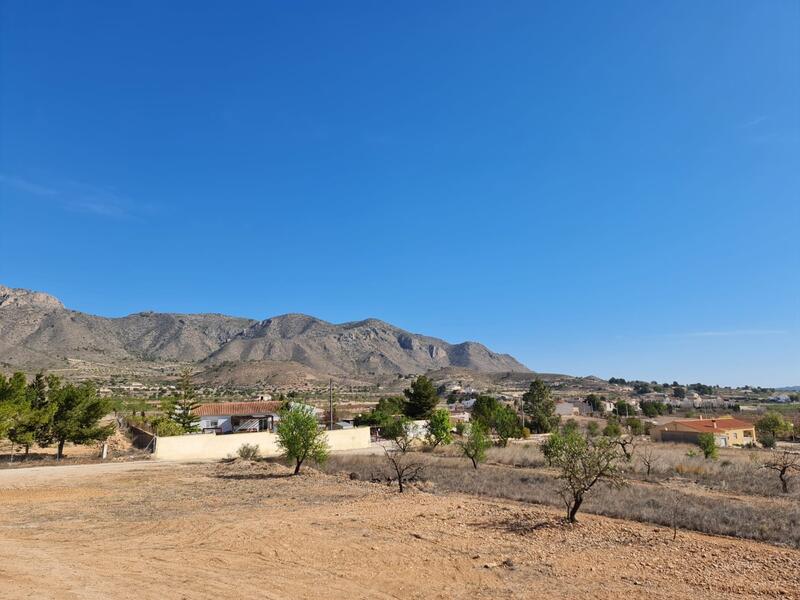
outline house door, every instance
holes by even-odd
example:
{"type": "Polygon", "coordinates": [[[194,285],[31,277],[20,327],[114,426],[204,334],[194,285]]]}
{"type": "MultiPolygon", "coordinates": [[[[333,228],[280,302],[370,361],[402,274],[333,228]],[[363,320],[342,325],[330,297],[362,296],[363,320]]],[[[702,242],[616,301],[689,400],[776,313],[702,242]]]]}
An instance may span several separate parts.
{"type": "Polygon", "coordinates": [[[273,416],[267,416],[259,419],[259,431],[266,431],[273,432],[274,426],[273,420],[273,416]]]}

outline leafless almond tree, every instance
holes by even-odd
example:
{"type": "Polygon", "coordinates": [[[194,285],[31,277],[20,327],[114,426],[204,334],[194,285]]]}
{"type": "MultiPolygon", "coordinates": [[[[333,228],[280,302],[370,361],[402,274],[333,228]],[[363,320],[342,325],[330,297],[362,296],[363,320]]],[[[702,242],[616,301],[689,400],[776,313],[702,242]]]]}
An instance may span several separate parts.
{"type": "Polygon", "coordinates": [[[410,451],[416,438],[411,430],[413,426],[407,418],[399,418],[382,428],[382,436],[392,442],[391,447],[384,446],[385,456],[393,472],[393,478],[397,481],[400,493],[404,492],[404,484],[418,479],[423,472],[424,466],[420,461],[414,459],[414,453],[410,451]]]}
{"type": "Polygon", "coordinates": [[[646,470],[646,477],[649,479],[653,470],[661,463],[660,458],[652,445],[647,445],[639,454],[639,458],[646,470]]]}
{"type": "Polygon", "coordinates": [[[769,459],[761,462],[761,467],[770,470],[775,471],[780,479],[783,493],[789,493],[788,482],[793,472],[800,472],[800,454],[785,450],[783,451],[776,451],[772,452],[769,459]]]}

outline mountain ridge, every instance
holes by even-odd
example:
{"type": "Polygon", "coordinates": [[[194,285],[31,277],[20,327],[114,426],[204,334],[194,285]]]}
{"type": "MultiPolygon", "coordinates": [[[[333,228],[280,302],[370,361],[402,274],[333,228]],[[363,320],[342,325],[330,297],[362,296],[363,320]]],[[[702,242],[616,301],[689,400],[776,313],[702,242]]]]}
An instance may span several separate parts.
{"type": "Polygon", "coordinates": [[[289,364],[304,367],[316,375],[365,377],[421,373],[447,367],[463,367],[479,372],[530,372],[528,368],[508,354],[498,353],[477,342],[467,341],[453,344],[436,337],[413,333],[374,317],[336,324],[303,313],[289,313],[260,320],[214,313],[166,313],[143,311],[119,317],[103,317],[66,308],[60,300],[50,294],[0,285],[0,366],[31,371],[42,369],[60,369],[83,364],[86,370],[152,368],[174,363],[192,363],[202,370],[246,362],[259,362],[265,365],[289,364]]]}

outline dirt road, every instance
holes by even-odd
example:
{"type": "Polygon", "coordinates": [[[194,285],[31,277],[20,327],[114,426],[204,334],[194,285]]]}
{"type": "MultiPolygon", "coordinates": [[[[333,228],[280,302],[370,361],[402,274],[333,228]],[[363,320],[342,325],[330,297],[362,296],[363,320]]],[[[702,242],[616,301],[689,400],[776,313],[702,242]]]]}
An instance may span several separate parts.
{"type": "Polygon", "coordinates": [[[563,527],[556,511],[536,506],[417,491],[399,496],[393,488],[316,473],[290,478],[283,466],[262,463],[206,464],[191,465],[147,462],[55,467],[0,472],[0,598],[73,599],[236,599],[321,598],[649,598],[800,598],[800,552],[761,544],[680,532],[676,541],[668,529],[586,515],[578,527],[563,527]]]}

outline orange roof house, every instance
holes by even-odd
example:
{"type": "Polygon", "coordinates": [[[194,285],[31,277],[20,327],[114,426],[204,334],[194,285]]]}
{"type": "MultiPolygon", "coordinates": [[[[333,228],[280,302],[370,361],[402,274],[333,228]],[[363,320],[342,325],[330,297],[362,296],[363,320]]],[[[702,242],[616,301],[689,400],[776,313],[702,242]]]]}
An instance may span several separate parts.
{"type": "Polygon", "coordinates": [[[699,435],[710,432],[714,437],[716,445],[721,447],[742,446],[755,443],[756,439],[754,424],[728,416],[724,416],[717,418],[705,418],[675,420],[656,427],[651,430],[651,436],[654,441],[673,442],[697,443],[699,435]]]}

